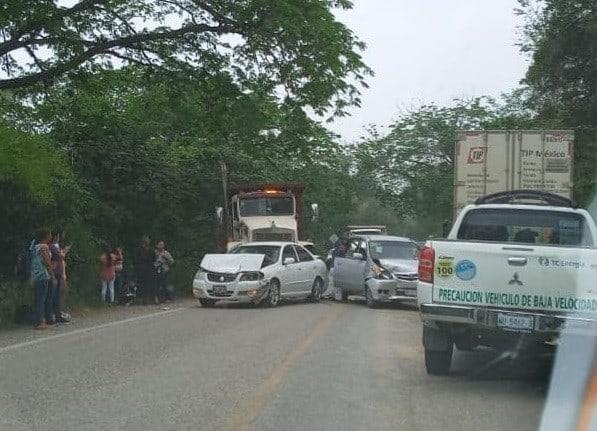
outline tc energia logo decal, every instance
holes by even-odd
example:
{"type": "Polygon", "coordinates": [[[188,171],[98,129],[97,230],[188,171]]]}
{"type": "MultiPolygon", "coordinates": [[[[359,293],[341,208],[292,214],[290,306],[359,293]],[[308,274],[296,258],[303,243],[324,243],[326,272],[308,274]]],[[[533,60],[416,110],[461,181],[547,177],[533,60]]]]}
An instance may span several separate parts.
{"type": "Polygon", "coordinates": [[[538,261],[539,265],[543,267],[548,267],[557,269],[558,268],[572,268],[577,269],[584,268],[587,266],[584,262],[573,260],[564,260],[556,258],[551,258],[543,256],[539,256],[538,261]]]}
{"type": "Polygon", "coordinates": [[[457,277],[462,280],[467,281],[472,279],[476,276],[477,270],[476,265],[472,261],[468,260],[460,260],[455,266],[455,272],[457,277]]]}

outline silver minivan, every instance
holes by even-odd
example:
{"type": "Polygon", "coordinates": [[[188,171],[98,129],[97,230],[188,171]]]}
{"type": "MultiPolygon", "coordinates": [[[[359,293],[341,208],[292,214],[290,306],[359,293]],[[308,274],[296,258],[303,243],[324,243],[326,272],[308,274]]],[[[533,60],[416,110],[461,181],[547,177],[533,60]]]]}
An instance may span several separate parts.
{"type": "Polygon", "coordinates": [[[364,235],[349,238],[347,251],[335,254],[333,268],[333,279],[334,287],[344,301],[351,295],[364,295],[369,307],[373,307],[382,302],[389,302],[409,300],[416,300],[416,289],[418,278],[418,258],[419,246],[412,239],[386,235],[364,235]]]}

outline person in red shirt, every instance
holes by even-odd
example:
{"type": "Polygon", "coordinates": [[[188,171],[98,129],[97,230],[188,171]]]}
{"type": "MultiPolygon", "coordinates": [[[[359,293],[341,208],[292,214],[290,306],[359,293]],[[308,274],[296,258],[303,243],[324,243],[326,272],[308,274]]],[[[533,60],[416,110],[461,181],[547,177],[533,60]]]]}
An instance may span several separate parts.
{"type": "Polygon", "coordinates": [[[104,304],[106,301],[106,294],[109,293],[109,303],[113,304],[115,299],[114,284],[116,274],[115,257],[113,254],[108,251],[106,251],[100,255],[100,265],[101,293],[101,300],[104,304]]]}

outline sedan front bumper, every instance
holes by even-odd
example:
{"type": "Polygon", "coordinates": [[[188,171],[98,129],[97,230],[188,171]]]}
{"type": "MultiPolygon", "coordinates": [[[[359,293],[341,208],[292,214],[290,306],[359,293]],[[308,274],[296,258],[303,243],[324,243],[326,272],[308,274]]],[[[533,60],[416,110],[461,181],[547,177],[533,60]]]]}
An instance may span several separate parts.
{"type": "Polygon", "coordinates": [[[417,279],[410,279],[408,280],[400,278],[400,275],[397,276],[398,285],[396,291],[396,297],[402,300],[417,300],[417,279]]]}
{"type": "Polygon", "coordinates": [[[260,302],[266,297],[269,292],[269,284],[263,280],[242,282],[236,281],[229,283],[213,283],[206,280],[195,279],[193,282],[193,295],[198,299],[209,299],[217,301],[222,301],[238,303],[252,303],[256,304],[260,302]]]}
{"type": "Polygon", "coordinates": [[[396,293],[398,286],[397,280],[393,279],[389,280],[372,278],[367,279],[367,286],[370,290],[373,298],[376,302],[390,302],[398,300],[396,293]]]}

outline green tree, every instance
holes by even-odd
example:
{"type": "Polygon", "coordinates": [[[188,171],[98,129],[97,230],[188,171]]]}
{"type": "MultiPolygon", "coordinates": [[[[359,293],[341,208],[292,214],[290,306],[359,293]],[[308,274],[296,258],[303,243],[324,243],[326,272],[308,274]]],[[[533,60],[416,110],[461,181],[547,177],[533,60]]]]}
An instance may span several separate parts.
{"type": "Polygon", "coordinates": [[[370,71],[363,63],[359,51],[364,46],[349,29],[335,19],[332,10],[338,8],[347,9],[353,7],[349,0],[129,0],[80,0],[68,8],[56,0],[9,0],[0,4],[0,65],[7,76],[0,79],[0,89],[18,89],[40,83],[50,83],[81,70],[92,71],[124,64],[134,64],[156,69],[193,73],[198,70],[227,71],[238,81],[257,81],[265,88],[284,87],[284,97],[302,105],[309,105],[320,113],[331,108],[336,113],[343,113],[345,105],[358,103],[358,85],[370,71]],[[28,57],[24,61],[19,53],[28,57]]]}
{"type": "Polygon", "coordinates": [[[597,126],[597,3],[593,0],[520,0],[521,7],[518,12],[525,16],[524,37],[521,44],[522,50],[530,54],[531,61],[524,82],[530,89],[528,101],[535,111],[545,118],[560,119],[569,126],[597,126]]]}
{"type": "Polygon", "coordinates": [[[575,199],[583,204],[588,203],[594,193],[597,161],[597,3],[593,0],[520,0],[519,13],[525,17],[524,35],[521,45],[522,50],[530,53],[531,63],[524,79],[526,99],[526,105],[534,111],[538,120],[557,125],[562,128],[574,128],[576,135],[575,156],[574,191],[575,199]]]}
{"type": "Polygon", "coordinates": [[[429,234],[441,234],[442,223],[452,218],[452,197],[454,146],[457,129],[479,129],[494,118],[490,99],[474,99],[469,101],[457,101],[452,107],[442,107],[435,105],[425,105],[416,110],[402,114],[391,127],[387,135],[376,134],[356,147],[355,154],[359,177],[375,179],[377,196],[393,208],[405,223],[410,225],[414,236],[420,237],[429,234]],[[416,225],[412,224],[413,219],[418,221],[416,225]]]}

